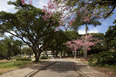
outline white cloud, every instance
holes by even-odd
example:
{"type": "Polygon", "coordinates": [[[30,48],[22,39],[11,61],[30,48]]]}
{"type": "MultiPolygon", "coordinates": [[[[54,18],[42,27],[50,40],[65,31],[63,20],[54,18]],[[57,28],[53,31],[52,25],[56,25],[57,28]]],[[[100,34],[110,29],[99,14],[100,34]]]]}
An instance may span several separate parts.
{"type": "MultiPolygon", "coordinates": [[[[86,32],[88,33],[98,33],[99,31],[99,29],[97,28],[92,28],[93,29],[89,29],[89,31],[86,32]]],[[[77,32],[79,32],[79,34],[85,34],[85,29],[81,29],[77,32]]]]}
{"type": "Polygon", "coordinates": [[[11,34],[10,33],[6,33],[3,35],[7,36],[11,36],[11,34]]]}
{"type": "Polygon", "coordinates": [[[13,5],[8,5],[7,2],[10,1],[15,1],[13,0],[0,0],[0,11],[12,12],[13,13],[17,11],[15,10],[13,5]]]}
{"type": "MultiPolygon", "coordinates": [[[[7,36],[11,36],[11,34],[6,32],[4,35],[7,36]]],[[[15,34],[15,32],[11,31],[10,32],[14,34],[15,34]]]]}
{"type": "MultiPolygon", "coordinates": [[[[8,5],[7,2],[10,1],[17,1],[15,0],[0,0],[0,11],[4,11],[14,13],[17,11],[15,10],[13,5],[8,5]]],[[[33,7],[34,6],[38,8],[41,8],[42,10],[43,6],[43,5],[47,5],[47,2],[50,0],[32,0],[33,7]]]]}
{"type": "Polygon", "coordinates": [[[44,4],[46,6],[49,0],[33,0],[32,3],[34,6],[42,9],[44,4]]]}

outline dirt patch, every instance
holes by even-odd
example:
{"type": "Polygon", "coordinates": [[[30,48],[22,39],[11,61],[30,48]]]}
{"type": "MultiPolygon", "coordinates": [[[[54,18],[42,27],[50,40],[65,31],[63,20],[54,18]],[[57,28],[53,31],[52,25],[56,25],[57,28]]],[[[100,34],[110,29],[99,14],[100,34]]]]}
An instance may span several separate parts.
{"type": "Polygon", "coordinates": [[[91,67],[95,69],[96,69],[96,70],[106,74],[110,76],[108,77],[116,77],[116,69],[115,68],[105,67],[101,67],[95,66],[97,67],[91,67]]]}
{"type": "Polygon", "coordinates": [[[2,59],[4,60],[0,60],[0,62],[7,62],[11,60],[2,59]]]}
{"type": "Polygon", "coordinates": [[[3,73],[11,71],[16,69],[18,68],[10,68],[6,69],[0,69],[0,74],[4,74],[3,73]]]}
{"type": "MultiPolygon", "coordinates": [[[[108,75],[110,77],[116,77],[116,68],[107,67],[103,67],[95,66],[96,67],[91,67],[98,71],[108,75]]],[[[76,59],[82,62],[83,63],[88,64],[88,60],[80,59],[76,59]]]]}
{"type": "Polygon", "coordinates": [[[76,60],[80,61],[85,64],[88,64],[88,60],[85,60],[80,58],[76,60]]]}

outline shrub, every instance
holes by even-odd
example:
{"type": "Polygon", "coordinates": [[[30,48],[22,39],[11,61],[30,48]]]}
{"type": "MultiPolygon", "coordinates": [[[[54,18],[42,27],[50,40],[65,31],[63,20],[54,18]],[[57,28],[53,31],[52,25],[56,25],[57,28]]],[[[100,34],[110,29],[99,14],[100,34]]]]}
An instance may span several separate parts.
{"type": "Polygon", "coordinates": [[[48,57],[46,56],[42,56],[39,58],[44,59],[48,59],[48,57]]]}
{"type": "Polygon", "coordinates": [[[2,60],[1,56],[0,59],[1,60],[2,60]]]}
{"type": "Polygon", "coordinates": [[[33,59],[29,58],[16,58],[17,61],[31,61],[33,59]]]}
{"type": "Polygon", "coordinates": [[[93,58],[88,61],[89,65],[96,65],[103,66],[107,64],[108,65],[114,65],[116,62],[116,52],[114,51],[103,51],[105,52],[101,52],[95,55],[94,56],[93,58]]]}

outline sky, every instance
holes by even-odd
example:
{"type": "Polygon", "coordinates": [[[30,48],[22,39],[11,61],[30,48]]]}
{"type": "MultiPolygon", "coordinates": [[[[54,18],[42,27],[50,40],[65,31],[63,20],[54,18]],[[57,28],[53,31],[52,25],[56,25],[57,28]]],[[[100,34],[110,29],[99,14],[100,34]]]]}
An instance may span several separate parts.
{"type": "MultiPolygon", "coordinates": [[[[88,33],[104,33],[105,35],[106,30],[107,32],[108,27],[113,25],[113,22],[116,18],[116,7],[114,11],[113,10],[114,13],[111,17],[111,19],[109,18],[106,19],[101,22],[102,24],[102,25],[95,27],[94,27],[90,25],[89,28],[88,33]]],[[[0,11],[4,11],[14,13],[17,11],[15,10],[13,5],[7,5],[7,1],[16,1],[14,0],[0,0],[0,11]]],[[[35,7],[40,8],[44,7],[43,6],[43,5],[47,5],[47,2],[50,0],[33,0],[32,3],[35,7]]],[[[81,26],[78,32],[80,33],[78,34],[85,34],[85,26],[81,26]]],[[[8,33],[5,35],[10,35],[8,33]]]]}

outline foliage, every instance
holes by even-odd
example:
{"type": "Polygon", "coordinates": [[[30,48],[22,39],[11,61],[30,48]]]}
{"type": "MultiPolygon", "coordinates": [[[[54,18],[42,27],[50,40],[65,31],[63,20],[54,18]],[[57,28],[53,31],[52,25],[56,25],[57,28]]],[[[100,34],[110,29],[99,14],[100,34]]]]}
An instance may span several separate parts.
{"type": "Polygon", "coordinates": [[[48,59],[48,57],[44,55],[43,55],[39,58],[44,59],[48,59]]]}
{"type": "Polygon", "coordinates": [[[32,49],[27,47],[24,47],[22,50],[22,54],[27,54],[25,55],[31,56],[33,53],[32,49]]]}
{"type": "Polygon", "coordinates": [[[103,51],[105,52],[101,52],[93,56],[94,57],[87,62],[91,65],[96,65],[103,66],[107,64],[109,65],[113,65],[116,64],[116,51],[103,51]]]}
{"type": "Polygon", "coordinates": [[[98,40],[102,40],[102,41],[94,46],[92,46],[90,52],[89,50],[88,54],[94,54],[104,51],[106,51],[105,44],[105,35],[102,33],[89,33],[93,35],[93,37],[97,38],[98,40]]]}
{"type": "Polygon", "coordinates": [[[0,60],[4,59],[0,57],[0,60]]]}
{"type": "Polygon", "coordinates": [[[40,54],[46,49],[50,42],[54,34],[55,28],[55,27],[59,26],[58,17],[57,18],[53,17],[56,15],[50,17],[50,18],[45,21],[44,21],[43,17],[45,14],[41,9],[37,8],[36,8],[33,6],[27,4],[23,5],[22,4],[20,0],[16,0],[16,2],[11,2],[10,0],[9,4],[15,5],[15,7],[17,10],[17,12],[16,13],[12,13],[4,12],[5,11],[0,12],[0,30],[1,32],[5,32],[9,33],[14,36],[20,39],[30,47],[32,48],[34,55],[35,53],[35,59],[36,57],[35,61],[39,61],[40,54]],[[41,47],[39,46],[42,45],[41,47]]]}
{"type": "MultiPolygon", "coordinates": [[[[116,6],[115,2],[116,4],[115,0],[55,0],[54,1],[58,3],[56,4],[59,4],[61,6],[61,4],[64,4],[62,7],[66,8],[66,10],[70,11],[70,9],[72,13],[73,12],[79,13],[77,11],[81,8],[82,11],[84,7],[87,11],[94,11],[92,12],[96,14],[93,15],[97,15],[101,17],[99,18],[106,18],[110,16],[113,12],[116,6]]],[[[91,15],[91,14],[92,13],[88,14],[91,15]]]]}
{"type": "Polygon", "coordinates": [[[24,58],[20,57],[15,59],[17,60],[15,61],[31,61],[33,59],[29,58],[24,58]]]}
{"type": "Polygon", "coordinates": [[[48,48],[53,51],[53,55],[56,55],[57,56],[60,51],[61,53],[61,57],[62,55],[63,50],[64,52],[67,51],[67,48],[65,44],[66,42],[71,40],[77,38],[79,34],[77,33],[79,32],[73,31],[64,31],[58,30],[60,31],[56,31],[53,37],[53,41],[52,39],[51,42],[48,48]]]}
{"type": "Polygon", "coordinates": [[[105,40],[106,48],[109,49],[115,49],[116,51],[116,20],[114,20],[113,24],[114,22],[114,26],[109,26],[109,27],[106,33],[105,34],[105,40]]]}
{"type": "Polygon", "coordinates": [[[17,40],[13,40],[15,39],[11,36],[9,37],[4,37],[4,39],[0,40],[0,49],[1,53],[0,51],[0,57],[3,58],[10,59],[11,56],[15,56],[21,53],[20,49],[20,45],[21,41],[17,40]]]}

